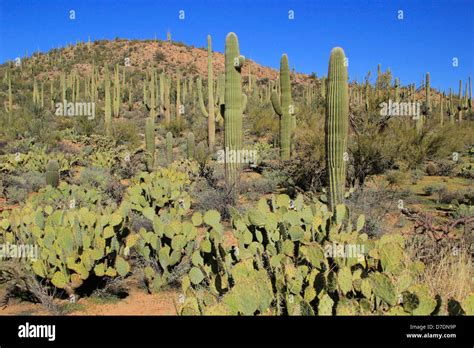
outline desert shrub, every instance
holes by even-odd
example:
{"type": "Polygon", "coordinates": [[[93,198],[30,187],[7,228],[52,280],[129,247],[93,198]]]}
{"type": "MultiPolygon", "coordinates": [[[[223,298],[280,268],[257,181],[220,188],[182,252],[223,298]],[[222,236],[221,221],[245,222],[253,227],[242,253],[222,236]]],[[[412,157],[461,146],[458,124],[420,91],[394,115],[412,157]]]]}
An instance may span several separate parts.
{"type": "Polygon", "coordinates": [[[468,179],[474,179],[474,168],[472,164],[466,164],[468,165],[463,165],[458,173],[458,176],[468,179]]]}
{"type": "Polygon", "coordinates": [[[11,186],[6,188],[6,194],[5,194],[7,201],[11,204],[16,204],[25,201],[28,196],[28,191],[24,188],[11,186]]]}
{"type": "Polygon", "coordinates": [[[474,192],[470,189],[450,191],[446,189],[439,191],[439,199],[440,203],[447,204],[461,204],[474,205],[474,192]]]}
{"type": "Polygon", "coordinates": [[[230,195],[224,187],[214,186],[215,187],[210,186],[206,180],[201,179],[197,180],[191,193],[193,200],[193,207],[195,210],[203,213],[209,210],[217,210],[222,216],[229,217],[228,208],[229,203],[230,205],[231,199],[230,195]]]}
{"type": "Polygon", "coordinates": [[[113,127],[114,137],[117,141],[117,145],[125,145],[130,147],[134,147],[138,146],[140,142],[139,135],[139,130],[135,123],[127,120],[126,121],[122,121],[113,123],[113,127]]]}
{"type": "Polygon", "coordinates": [[[398,170],[389,170],[385,173],[385,177],[387,181],[390,185],[393,185],[398,186],[404,183],[405,179],[405,174],[398,170]]]}
{"type": "Polygon", "coordinates": [[[453,175],[453,171],[456,165],[456,163],[451,160],[439,160],[441,161],[437,161],[437,169],[438,167],[437,175],[442,176],[448,176],[448,177],[453,175]]]}
{"type": "Polygon", "coordinates": [[[100,167],[87,167],[81,171],[79,180],[78,184],[81,185],[95,188],[102,189],[105,185],[110,176],[108,170],[100,167]]]}
{"type": "Polygon", "coordinates": [[[264,177],[260,177],[260,178],[242,181],[240,187],[240,194],[246,194],[251,201],[257,200],[263,195],[275,192],[277,188],[272,181],[268,180],[264,177]]]}
{"type": "Polygon", "coordinates": [[[156,52],[154,56],[154,59],[156,63],[159,63],[166,60],[166,55],[160,50],[156,52]]]}
{"type": "Polygon", "coordinates": [[[435,185],[429,185],[424,187],[423,190],[426,195],[429,196],[433,195],[433,194],[441,192],[446,190],[446,186],[442,184],[439,184],[435,185]]]}
{"type": "Polygon", "coordinates": [[[422,180],[424,176],[424,172],[418,169],[416,169],[411,172],[411,182],[414,186],[415,185],[419,182],[418,181],[422,180]]]}
{"type": "Polygon", "coordinates": [[[288,177],[287,181],[282,183],[287,190],[294,191],[295,186],[305,191],[309,191],[316,192],[325,186],[327,178],[326,177],[326,169],[319,160],[299,154],[298,155],[283,163],[281,163],[279,169],[288,177]]]}
{"type": "Polygon", "coordinates": [[[284,185],[288,182],[289,178],[285,172],[281,170],[268,168],[270,169],[265,169],[263,170],[262,175],[269,183],[269,185],[271,185],[276,188],[284,187],[284,185]]]}
{"type": "Polygon", "coordinates": [[[84,187],[89,188],[93,188],[98,190],[109,197],[113,202],[119,203],[121,200],[125,191],[125,187],[112,175],[106,169],[95,167],[90,168],[84,168],[81,172],[78,184],[84,187]]]}
{"type": "Polygon", "coordinates": [[[436,165],[432,163],[429,163],[425,168],[426,174],[429,176],[433,176],[437,175],[438,171],[438,169],[436,165]]]}
{"type": "Polygon", "coordinates": [[[250,105],[248,112],[248,124],[246,121],[246,125],[248,125],[250,133],[258,137],[264,137],[269,135],[278,134],[279,124],[278,116],[275,115],[271,107],[263,108],[258,105],[250,105]]]}

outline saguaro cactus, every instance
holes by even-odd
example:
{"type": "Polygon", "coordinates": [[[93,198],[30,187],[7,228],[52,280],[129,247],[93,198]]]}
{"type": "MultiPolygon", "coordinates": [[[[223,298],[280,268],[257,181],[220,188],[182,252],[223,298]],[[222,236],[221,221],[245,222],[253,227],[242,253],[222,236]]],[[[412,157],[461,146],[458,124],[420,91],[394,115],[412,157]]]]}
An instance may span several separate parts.
{"type": "Polygon", "coordinates": [[[146,106],[149,112],[149,116],[153,121],[155,124],[156,117],[158,113],[158,109],[157,100],[158,100],[157,93],[156,78],[156,74],[155,70],[153,70],[150,78],[149,85],[149,93],[146,93],[147,97],[147,101],[146,106]]]}
{"type": "Polygon", "coordinates": [[[207,60],[208,68],[208,111],[207,111],[203,101],[202,90],[202,85],[200,77],[197,82],[198,93],[199,103],[200,109],[204,116],[208,117],[208,147],[210,152],[212,153],[215,142],[215,115],[214,92],[213,88],[214,80],[213,76],[212,57],[212,40],[210,35],[207,36],[208,52],[208,56],[207,60]]]}
{"type": "Polygon", "coordinates": [[[460,80],[459,83],[459,93],[458,100],[459,98],[458,111],[458,121],[460,125],[462,123],[463,115],[463,105],[462,88],[462,80],[460,80]]]}
{"type": "Polygon", "coordinates": [[[147,159],[146,163],[147,167],[147,170],[151,172],[152,171],[154,167],[155,157],[155,136],[154,123],[153,119],[149,117],[146,121],[145,136],[146,149],[147,155],[147,159]]]}
{"type": "Polygon", "coordinates": [[[175,103],[176,111],[176,121],[179,123],[181,119],[181,110],[182,106],[181,101],[181,80],[179,74],[178,75],[176,79],[176,105],[175,103]]]}
{"type": "Polygon", "coordinates": [[[469,75],[469,98],[468,102],[469,110],[472,111],[472,89],[471,78],[469,75]]]}
{"type": "Polygon", "coordinates": [[[224,120],[225,162],[225,171],[226,185],[229,192],[233,204],[237,202],[239,190],[239,184],[240,164],[237,159],[236,152],[242,149],[242,114],[246,106],[247,98],[242,92],[242,85],[241,70],[245,62],[245,57],[240,55],[238,39],[235,33],[231,32],[226,36],[225,53],[225,95],[224,120]]]}
{"type": "Polygon", "coordinates": [[[429,115],[431,111],[430,90],[431,92],[430,85],[430,72],[426,73],[426,77],[425,94],[425,99],[426,115],[429,115]]]}
{"type": "Polygon", "coordinates": [[[107,137],[112,135],[112,108],[111,101],[110,86],[110,82],[108,78],[108,74],[106,69],[105,78],[105,100],[104,121],[104,125],[107,137]]]}
{"type": "Polygon", "coordinates": [[[280,63],[280,84],[281,96],[279,97],[275,91],[272,92],[271,101],[275,112],[279,117],[280,123],[280,156],[282,160],[286,160],[290,159],[291,149],[292,121],[294,111],[294,107],[292,104],[291,89],[289,67],[287,54],[283,54],[280,63]]]}
{"type": "Polygon", "coordinates": [[[55,160],[50,160],[47,165],[46,170],[46,184],[56,188],[59,184],[59,165],[57,161],[55,160]]]}
{"type": "Polygon", "coordinates": [[[115,67],[114,72],[114,85],[113,106],[113,111],[114,117],[118,117],[120,112],[121,96],[120,87],[119,70],[118,63],[115,67]]]}
{"type": "Polygon", "coordinates": [[[444,94],[440,94],[440,112],[439,116],[440,116],[439,122],[440,120],[440,125],[442,126],[444,122],[444,98],[445,98],[444,94]]]}
{"type": "Polygon", "coordinates": [[[171,132],[168,132],[166,135],[166,157],[168,165],[172,163],[173,159],[173,136],[171,132]]]}
{"type": "Polygon", "coordinates": [[[9,75],[8,80],[8,100],[7,107],[7,111],[11,116],[11,114],[13,110],[13,101],[12,90],[11,79],[9,75]]]}
{"type": "Polygon", "coordinates": [[[189,132],[187,136],[187,143],[186,141],[187,147],[187,158],[191,160],[192,159],[194,159],[195,147],[195,138],[193,133],[191,132],[189,132]]]}
{"type": "Polygon", "coordinates": [[[159,78],[160,90],[160,101],[161,113],[164,114],[166,124],[170,124],[171,120],[170,107],[170,82],[169,80],[164,73],[161,73],[159,78]]]}
{"type": "Polygon", "coordinates": [[[449,97],[448,108],[448,112],[450,124],[454,125],[455,122],[454,117],[454,112],[452,98],[452,91],[450,87],[449,92],[449,97]]]}
{"type": "Polygon", "coordinates": [[[343,202],[346,176],[346,165],[348,129],[349,106],[348,97],[348,73],[345,64],[345,54],[342,48],[337,47],[332,49],[329,62],[327,84],[327,100],[325,129],[326,163],[329,180],[328,197],[329,208],[334,211],[336,206],[343,202]]]}

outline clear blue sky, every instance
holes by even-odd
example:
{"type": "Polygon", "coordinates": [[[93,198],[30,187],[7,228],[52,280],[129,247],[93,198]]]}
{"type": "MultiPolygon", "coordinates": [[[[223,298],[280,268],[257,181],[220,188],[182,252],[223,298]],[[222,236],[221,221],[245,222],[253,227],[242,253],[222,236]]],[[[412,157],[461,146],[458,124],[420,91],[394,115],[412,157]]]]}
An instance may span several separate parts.
{"type": "Polygon", "coordinates": [[[112,0],[0,0],[0,63],[37,50],[45,51],[77,40],[122,38],[138,39],[153,38],[156,34],[159,39],[165,39],[167,29],[171,31],[173,39],[200,47],[205,46],[207,33],[213,36],[215,50],[223,52],[225,35],[232,30],[239,36],[241,53],[262,64],[278,68],[281,53],[289,54],[290,65],[300,72],[314,72],[319,76],[326,75],[329,50],[335,46],[343,47],[349,59],[349,74],[351,79],[362,80],[369,69],[375,75],[377,63],[381,63],[383,69],[389,67],[395,76],[400,78],[403,84],[413,82],[419,85],[424,73],[430,71],[432,87],[446,89],[451,86],[457,91],[459,78],[463,80],[474,73],[474,0],[327,0],[323,1],[281,0],[112,0]],[[452,57],[458,57],[460,67],[452,67],[452,57]],[[404,10],[404,20],[397,19],[397,10],[404,10]],[[76,20],[69,20],[69,10],[75,10],[76,20]],[[178,19],[179,10],[185,10],[185,20],[178,19]],[[288,20],[288,10],[294,10],[294,20],[288,20]]]}

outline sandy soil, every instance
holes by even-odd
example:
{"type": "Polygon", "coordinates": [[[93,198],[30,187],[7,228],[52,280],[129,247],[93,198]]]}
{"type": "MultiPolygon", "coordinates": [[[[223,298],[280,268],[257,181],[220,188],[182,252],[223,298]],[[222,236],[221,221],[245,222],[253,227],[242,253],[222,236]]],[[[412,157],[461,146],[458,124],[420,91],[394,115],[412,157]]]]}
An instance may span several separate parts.
{"type": "MultiPolygon", "coordinates": [[[[83,298],[79,300],[69,315],[177,315],[175,304],[178,304],[178,292],[174,291],[165,291],[155,294],[149,294],[139,290],[132,290],[126,298],[115,301],[107,302],[102,302],[96,298],[83,298]]],[[[0,315],[50,315],[50,313],[44,309],[41,304],[35,304],[28,302],[18,302],[12,300],[4,309],[0,308],[0,315]]]]}

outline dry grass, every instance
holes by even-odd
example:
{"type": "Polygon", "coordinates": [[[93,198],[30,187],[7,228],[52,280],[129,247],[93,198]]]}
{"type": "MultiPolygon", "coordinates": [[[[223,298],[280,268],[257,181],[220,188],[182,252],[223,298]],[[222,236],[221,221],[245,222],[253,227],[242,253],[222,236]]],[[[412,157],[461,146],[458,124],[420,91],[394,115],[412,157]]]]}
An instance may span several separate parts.
{"type": "Polygon", "coordinates": [[[436,257],[425,263],[425,270],[420,277],[419,282],[428,286],[432,295],[440,295],[443,300],[443,304],[441,310],[441,314],[447,314],[447,302],[451,299],[461,302],[469,295],[467,294],[474,292],[474,271],[471,256],[468,248],[465,244],[459,247],[444,248],[438,253],[436,257]]]}

